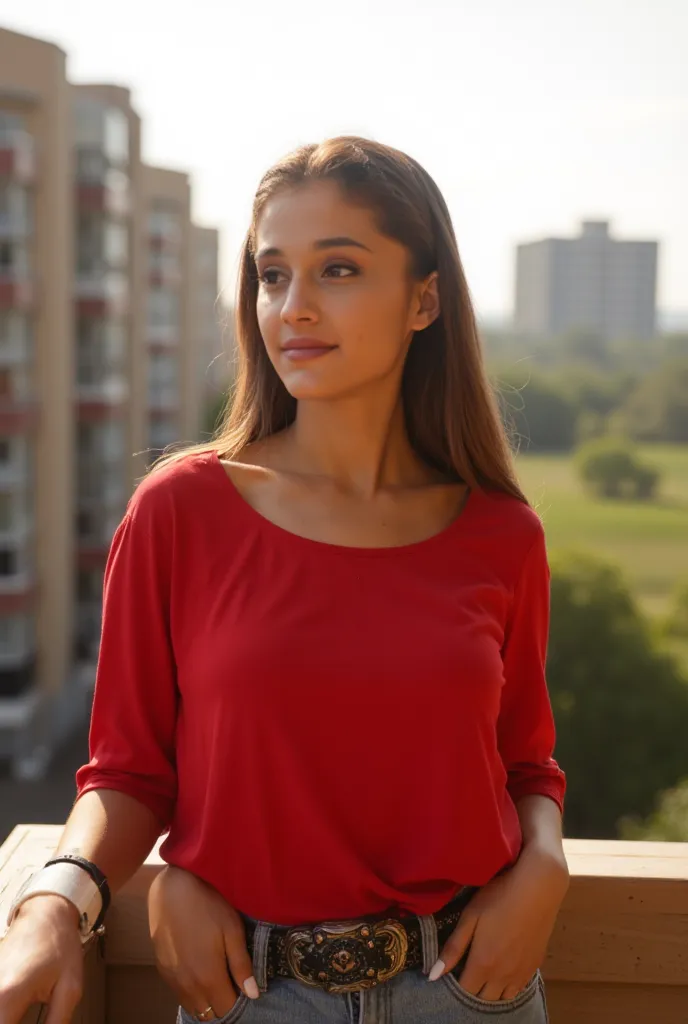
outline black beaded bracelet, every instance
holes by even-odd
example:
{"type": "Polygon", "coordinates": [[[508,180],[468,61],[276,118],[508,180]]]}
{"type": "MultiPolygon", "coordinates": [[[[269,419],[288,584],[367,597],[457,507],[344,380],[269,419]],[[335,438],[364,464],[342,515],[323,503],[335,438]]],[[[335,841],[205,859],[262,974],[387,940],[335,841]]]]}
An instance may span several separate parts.
{"type": "Polygon", "coordinates": [[[78,855],[67,853],[54,857],[43,866],[47,867],[54,864],[63,863],[73,863],[89,874],[100,891],[102,902],[101,910],[92,928],[93,932],[102,925],[106,913],[111,901],[111,894],[106,877],[96,864],[78,855]]]}

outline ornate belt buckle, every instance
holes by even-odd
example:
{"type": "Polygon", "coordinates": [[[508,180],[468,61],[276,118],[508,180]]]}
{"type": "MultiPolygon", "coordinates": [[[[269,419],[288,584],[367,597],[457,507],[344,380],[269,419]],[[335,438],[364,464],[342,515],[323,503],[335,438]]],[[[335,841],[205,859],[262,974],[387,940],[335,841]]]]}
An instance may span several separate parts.
{"type": "Polygon", "coordinates": [[[287,933],[285,944],[287,962],[294,977],[306,985],[322,988],[331,993],[342,993],[367,989],[392,978],[403,969],[408,949],[408,939],[403,924],[393,920],[384,920],[376,923],[356,922],[325,923],[312,928],[294,928],[287,933]]]}

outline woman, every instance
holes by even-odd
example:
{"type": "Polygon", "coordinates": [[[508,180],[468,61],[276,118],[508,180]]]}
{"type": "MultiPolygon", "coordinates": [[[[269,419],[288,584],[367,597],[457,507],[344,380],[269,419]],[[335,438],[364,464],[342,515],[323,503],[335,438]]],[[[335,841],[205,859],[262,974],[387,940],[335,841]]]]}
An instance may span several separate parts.
{"type": "Polygon", "coordinates": [[[270,170],[260,183],[242,261],[236,326],[241,360],[237,392],[225,424],[211,443],[163,460],[137,490],[114,539],[106,573],[103,630],[91,735],[91,761],[78,772],[78,797],[54,863],[19,901],[0,959],[0,1016],[13,1024],[32,1000],[50,1001],[48,1024],[65,1023],[80,990],[81,962],[77,906],[83,939],[100,923],[107,887],[115,891],[137,869],[161,832],[168,865],[150,891],[150,918],[160,969],[179,994],[181,1022],[428,1024],[507,1018],[515,1024],[541,1024],[547,1018],[539,969],[568,881],[560,831],[564,776],[552,758],[554,732],[544,673],[548,612],[548,573],[542,527],[519,489],[483,367],[474,318],[448,211],[435,183],[415,161],[392,149],[360,138],[341,138],[297,150],[270,170]]]}

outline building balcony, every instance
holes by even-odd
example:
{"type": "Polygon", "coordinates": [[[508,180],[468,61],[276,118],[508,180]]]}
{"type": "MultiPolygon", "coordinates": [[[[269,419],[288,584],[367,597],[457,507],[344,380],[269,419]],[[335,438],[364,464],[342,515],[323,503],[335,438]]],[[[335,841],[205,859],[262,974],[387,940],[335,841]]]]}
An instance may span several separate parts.
{"type": "Polygon", "coordinates": [[[104,569],[110,549],[110,541],[103,538],[98,539],[90,538],[79,540],[77,550],[77,565],[78,569],[86,571],[100,569],[104,569]]]}
{"type": "Polygon", "coordinates": [[[27,184],[35,181],[36,171],[35,146],[33,137],[27,132],[21,129],[11,129],[11,130],[0,133],[0,177],[4,177],[23,184],[27,184]]]}
{"type": "Polygon", "coordinates": [[[0,240],[24,240],[30,237],[32,233],[32,225],[30,219],[26,215],[16,214],[4,215],[0,216],[0,240]]]}
{"type": "Polygon", "coordinates": [[[152,349],[162,350],[177,347],[179,342],[179,326],[175,324],[148,324],[146,328],[146,337],[148,346],[152,349]]]}
{"type": "Polygon", "coordinates": [[[181,403],[179,392],[176,390],[172,390],[168,393],[159,393],[149,394],[148,401],[148,410],[151,418],[165,419],[176,416],[179,412],[181,403]]]}
{"type": "Polygon", "coordinates": [[[176,289],[181,286],[183,279],[182,271],[178,268],[159,268],[151,268],[148,273],[148,283],[151,288],[166,288],[176,289]]]}
{"type": "Polygon", "coordinates": [[[25,489],[28,483],[30,474],[29,469],[29,461],[27,457],[21,457],[15,456],[12,461],[4,462],[0,462],[0,490],[4,491],[13,490],[18,488],[25,489]]]}
{"type": "Polygon", "coordinates": [[[95,399],[78,398],[77,407],[77,416],[80,423],[102,423],[111,420],[121,421],[126,415],[128,410],[127,401],[117,403],[101,398],[95,399]]]}
{"type": "Polygon", "coordinates": [[[28,692],[32,687],[35,679],[36,669],[36,658],[34,651],[17,655],[0,654],[0,703],[5,699],[16,698],[28,692]]]}
{"type": "Polygon", "coordinates": [[[29,311],[33,305],[35,296],[33,281],[29,273],[25,273],[0,269],[0,310],[29,311]]]}
{"type": "Polygon", "coordinates": [[[113,405],[120,405],[127,402],[129,397],[129,387],[126,378],[112,375],[97,382],[85,383],[77,382],[76,397],[78,402],[87,404],[98,403],[105,403],[113,405]]]}
{"type": "MultiPolygon", "coordinates": [[[[686,1024],[688,1003],[688,970],[686,963],[688,927],[688,844],[567,840],[565,845],[571,873],[571,883],[542,969],[547,988],[551,1024],[686,1024]]],[[[73,1024],[156,1024],[175,1019],[176,1001],[157,973],[148,928],[146,902],[148,888],[162,866],[157,846],[138,873],[115,897],[108,915],[106,939],[87,953],[83,999],[73,1018],[73,1024]]],[[[59,826],[19,825],[0,849],[0,928],[20,883],[49,859],[59,839],[59,826]]]]}
{"type": "Polygon", "coordinates": [[[116,217],[128,217],[133,209],[128,189],[112,188],[106,181],[94,182],[77,181],[76,188],[76,202],[77,208],[80,212],[99,213],[116,217]]]}
{"type": "Polygon", "coordinates": [[[129,308],[129,292],[127,279],[124,275],[102,273],[98,274],[81,272],[77,276],[74,292],[77,308],[77,315],[87,317],[114,317],[126,315],[129,308]]]}
{"type": "Polygon", "coordinates": [[[0,576],[0,614],[8,613],[7,602],[2,599],[19,599],[18,603],[23,603],[29,595],[33,595],[35,588],[35,574],[29,569],[19,567],[17,571],[7,573],[0,576]]]}
{"type": "Polygon", "coordinates": [[[148,236],[148,244],[151,251],[156,252],[176,252],[181,248],[183,240],[183,235],[181,229],[177,226],[170,224],[165,226],[161,225],[149,227],[148,236]]]}
{"type": "Polygon", "coordinates": [[[34,430],[38,424],[39,410],[38,403],[34,400],[14,400],[0,398],[0,434],[9,435],[22,434],[34,430]]]}

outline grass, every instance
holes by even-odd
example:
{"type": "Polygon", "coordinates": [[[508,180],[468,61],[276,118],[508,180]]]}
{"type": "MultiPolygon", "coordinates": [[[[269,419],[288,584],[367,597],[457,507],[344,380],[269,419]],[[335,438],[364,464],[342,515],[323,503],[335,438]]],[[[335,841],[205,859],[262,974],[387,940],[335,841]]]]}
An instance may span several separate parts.
{"type": "Polygon", "coordinates": [[[674,586],[680,578],[688,578],[688,445],[680,446],[648,446],[641,449],[645,460],[660,469],[662,477],[658,498],[654,502],[640,503],[595,500],[585,493],[578,479],[572,456],[519,454],[517,466],[522,486],[542,517],[550,550],[569,548],[589,550],[621,564],[627,578],[643,608],[649,615],[658,616],[666,613],[674,586]]]}

